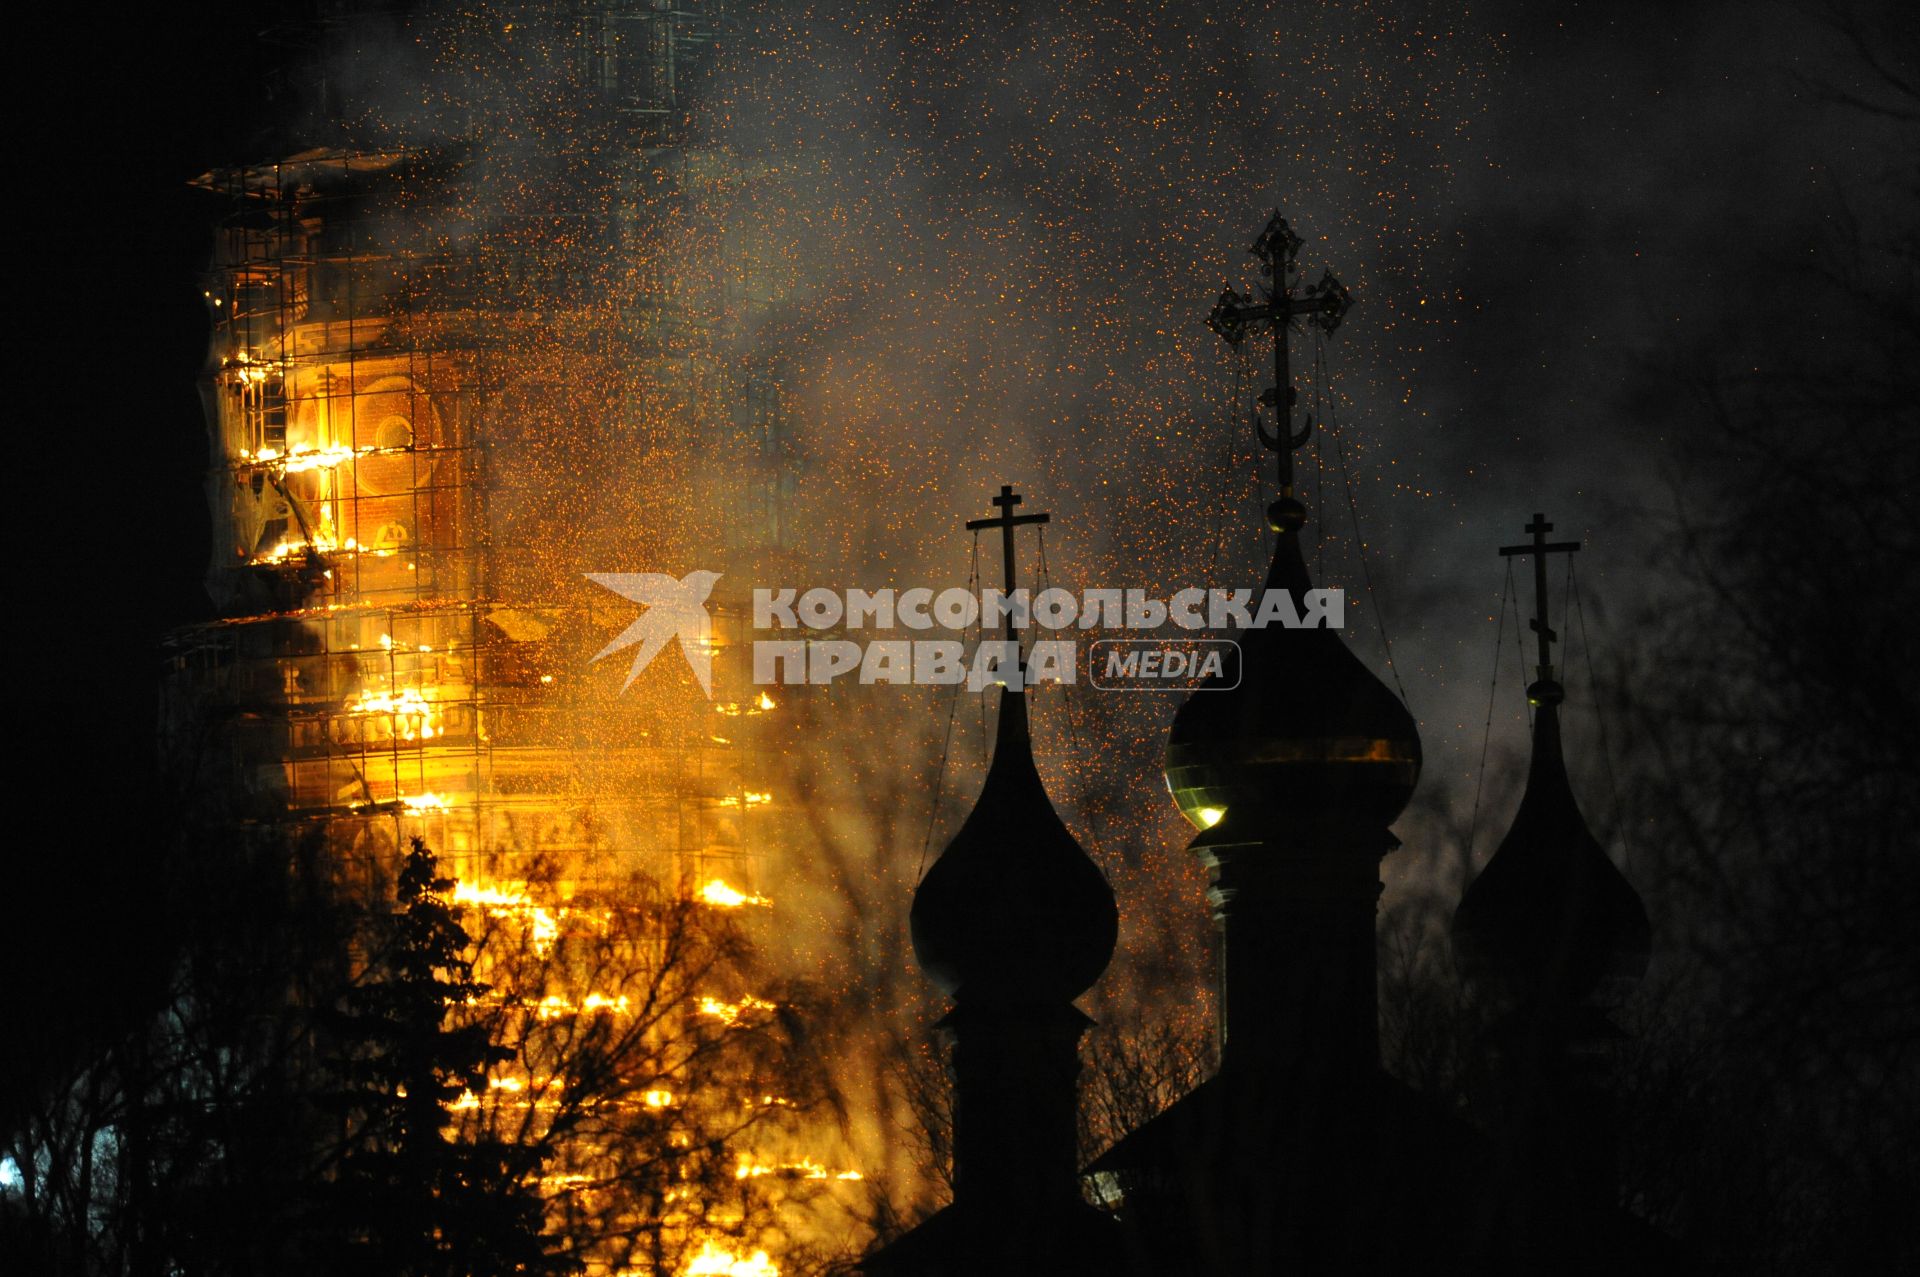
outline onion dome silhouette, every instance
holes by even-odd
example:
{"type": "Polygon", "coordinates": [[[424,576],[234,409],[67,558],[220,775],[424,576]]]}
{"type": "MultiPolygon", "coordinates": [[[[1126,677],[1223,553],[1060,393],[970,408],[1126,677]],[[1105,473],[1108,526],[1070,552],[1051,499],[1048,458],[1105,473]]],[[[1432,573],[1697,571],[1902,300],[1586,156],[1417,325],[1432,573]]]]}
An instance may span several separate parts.
{"type": "Polygon", "coordinates": [[[1039,1004],[1069,1001],[1086,991],[1107,967],[1117,940],[1118,918],[1114,895],[1103,874],[1068,831],[1049,800],[1033,760],[1025,693],[1006,689],[1001,696],[994,755],[980,798],[966,822],[919,884],[910,913],[911,934],[918,963],[941,990],[960,1004],[1039,1004]]]}
{"type": "Polygon", "coordinates": [[[1652,946],[1649,920],[1638,893],[1612,863],[1588,827],[1578,807],[1564,764],[1558,709],[1560,686],[1545,678],[1528,690],[1539,706],[1533,730],[1533,753],[1525,794],[1511,830],[1463,898],[1452,925],[1456,963],[1465,980],[1505,1003],[1531,1007],[1618,1006],[1644,976],[1652,946]]]}
{"type": "Polygon", "coordinates": [[[1645,972],[1651,949],[1650,923],[1639,895],[1609,860],[1580,813],[1565,767],[1558,710],[1565,693],[1556,679],[1551,646],[1558,637],[1548,622],[1546,556],[1580,551],[1580,542],[1547,542],[1554,525],[1538,512],[1527,527],[1530,543],[1500,548],[1501,556],[1532,556],[1536,606],[1531,625],[1538,642],[1537,681],[1528,688],[1528,698],[1536,707],[1531,761],[1526,790],[1512,828],[1477,879],[1469,886],[1454,917],[1453,934],[1456,963],[1464,978],[1498,1000],[1523,1008],[1548,1010],[1578,1007],[1605,1009],[1623,1001],[1645,972]]]}
{"type": "MultiPolygon", "coordinates": [[[[1400,814],[1413,793],[1423,757],[1415,721],[1403,703],[1348,648],[1333,629],[1268,626],[1243,632],[1238,685],[1229,670],[1193,692],[1175,715],[1167,751],[1165,780],[1185,816],[1203,830],[1217,825],[1228,812],[1255,812],[1306,825],[1330,819],[1384,828],[1400,814]]],[[[1283,498],[1271,511],[1279,539],[1265,589],[1289,592],[1297,615],[1304,615],[1309,580],[1299,543],[1299,503],[1283,498]]]]}

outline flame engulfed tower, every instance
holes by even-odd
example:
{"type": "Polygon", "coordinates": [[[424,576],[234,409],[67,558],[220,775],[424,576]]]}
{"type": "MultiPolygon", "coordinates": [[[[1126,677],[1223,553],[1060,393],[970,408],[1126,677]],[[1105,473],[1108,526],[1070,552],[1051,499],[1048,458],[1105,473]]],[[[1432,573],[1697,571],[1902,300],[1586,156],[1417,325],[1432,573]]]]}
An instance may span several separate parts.
{"type": "MultiPolygon", "coordinates": [[[[213,463],[208,483],[215,549],[207,583],[224,619],[176,639],[173,732],[244,818],[321,822],[343,865],[377,866],[404,833],[421,833],[448,858],[492,857],[488,870],[509,871],[512,852],[592,858],[613,845],[682,855],[689,874],[744,875],[742,817],[762,801],[730,732],[654,717],[692,704],[686,697],[628,710],[577,686],[576,650],[622,614],[574,570],[650,568],[772,546],[778,531],[764,518],[733,545],[688,544],[694,446],[763,459],[778,450],[777,393],[768,375],[726,355],[724,327],[750,306],[749,283],[672,277],[668,259],[691,236],[692,206],[724,180],[718,159],[669,144],[686,65],[713,33],[698,15],[640,5],[551,6],[546,25],[422,20],[413,47],[452,61],[464,37],[497,36],[572,99],[450,91],[443,74],[422,86],[445,93],[424,118],[387,123],[351,102],[336,144],[212,172],[199,180],[224,206],[206,292],[215,325],[205,392],[213,463]],[[531,99],[526,116],[493,114],[531,99]]],[[[323,59],[353,66],[338,44],[396,39],[396,29],[372,23],[324,33],[323,59]]],[[[719,716],[754,716],[769,707],[721,688],[719,716]]]]}
{"type": "MultiPolygon", "coordinates": [[[[730,656],[740,617],[726,586],[781,559],[785,440],[778,372],[741,354],[739,335],[780,288],[780,268],[747,232],[752,174],[686,140],[687,96],[725,22],[716,5],[602,1],[473,10],[437,4],[324,13],[295,32],[269,159],[209,171],[197,183],[219,202],[218,233],[205,288],[214,328],[205,382],[213,552],[207,583],[221,618],[173,637],[164,721],[173,762],[218,819],[270,838],[319,838],[332,874],[365,899],[381,899],[410,837],[434,847],[464,902],[550,953],[578,929],[605,931],[610,891],[637,878],[735,920],[766,913],[756,868],[777,845],[781,707],[730,656]],[[624,695],[625,660],[587,661],[639,608],[586,580],[587,572],[721,570],[712,603],[713,695],[703,696],[674,643],[624,695]]],[[[505,991],[542,1018],[621,1012],[622,989],[553,986],[505,991]]],[[[729,1151],[741,1178],[849,1178],[789,1146],[729,1151]]],[[[730,970],[731,985],[695,991],[691,1013],[722,1032],[772,1008],[730,970]]],[[[686,1102],[666,1078],[643,1098],[656,1111],[686,1102]]],[[[736,1271],[711,1244],[697,1271],[736,1271]]],[[[543,1079],[505,1076],[495,1085],[517,1096],[543,1079]]],[[[749,1255],[737,1271],[775,1271],[749,1255]]]]}

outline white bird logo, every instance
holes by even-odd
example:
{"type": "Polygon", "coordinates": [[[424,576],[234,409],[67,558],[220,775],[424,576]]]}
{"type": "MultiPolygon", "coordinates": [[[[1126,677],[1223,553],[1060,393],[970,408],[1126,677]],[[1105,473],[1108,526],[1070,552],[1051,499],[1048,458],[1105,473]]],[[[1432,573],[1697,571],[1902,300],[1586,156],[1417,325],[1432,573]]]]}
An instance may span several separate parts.
{"type": "Polygon", "coordinates": [[[644,612],[590,660],[590,664],[635,643],[640,645],[621,690],[625,691],[672,637],[677,636],[688,664],[705,693],[711,698],[711,623],[704,605],[721,574],[697,569],[679,580],[660,573],[587,573],[587,579],[627,599],[646,605],[644,612]]]}

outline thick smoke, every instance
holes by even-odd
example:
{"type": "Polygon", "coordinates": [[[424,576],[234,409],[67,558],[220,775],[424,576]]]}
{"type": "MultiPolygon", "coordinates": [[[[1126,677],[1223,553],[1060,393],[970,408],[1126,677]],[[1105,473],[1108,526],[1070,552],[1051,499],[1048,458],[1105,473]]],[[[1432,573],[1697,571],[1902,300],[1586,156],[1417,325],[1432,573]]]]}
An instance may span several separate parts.
{"type": "MultiPolygon", "coordinates": [[[[1477,782],[1494,633],[1503,571],[1491,554],[1538,508],[1590,543],[1590,590],[1621,608],[1663,584],[1643,568],[1663,455],[1655,424],[1622,415],[1628,362],[1713,319],[1730,227],[1750,242],[1803,209],[1810,161],[1834,140],[1794,99],[1767,32],[1715,10],[1610,10],[1567,30],[1520,4],[1466,14],[1446,4],[781,4],[730,6],[714,55],[680,87],[671,194],[624,239],[564,243],[617,306],[649,288],[714,317],[723,337],[689,355],[688,370],[733,358],[771,371],[792,437],[781,550],[730,587],[964,585],[974,564],[962,524],[1006,481],[1055,517],[1045,547],[1052,584],[1101,588],[1252,584],[1264,559],[1271,470],[1245,419],[1267,369],[1231,354],[1201,322],[1222,284],[1251,283],[1245,247],[1275,206],[1304,234],[1307,278],[1331,266],[1359,302],[1323,353],[1297,338],[1295,367],[1322,429],[1300,458],[1319,581],[1351,594],[1349,643],[1386,676],[1383,627],[1427,745],[1426,814],[1410,814],[1388,871],[1400,892],[1447,888],[1437,850],[1477,782]]],[[[770,870],[780,918],[768,947],[793,973],[828,985],[845,1016],[822,1034],[912,1043],[930,1011],[904,941],[905,909],[924,854],[936,854],[977,790],[990,717],[974,695],[882,687],[836,689],[796,753],[795,856],[770,870]]],[[[577,589],[580,571],[690,571],[761,514],[715,421],[692,428],[672,375],[628,375],[582,357],[625,392],[655,394],[636,431],[630,398],[581,392],[533,417],[524,470],[502,475],[497,513],[528,546],[526,591],[577,589]]],[[[1108,697],[1082,689],[1040,694],[1036,727],[1048,789],[1121,895],[1123,952],[1092,1001],[1114,1023],[1182,1013],[1203,1034],[1208,955],[1200,876],[1158,770],[1172,696],[1108,697]]],[[[452,245],[524,218],[571,165],[605,162],[555,107],[579,70],[514,39],[505,5],[431,49],[402,22],[332,64],[326,91],[367,107],[350,130],[466,149],[473,178],[457,208],[421,210],[452,245]],[[494,125],[476,130],[412,87],[453,76],[483,78],[494,125]]],[[[901,1171],[893,1115],[870,1117],[885,1064],[848,1068],[858,1156],[876,1172],[901,1171]]],[[[591,349],[590,332],[527,332],[531,360],[591,349]]],[[[1499,762],[1524,726],[1517,695],[1498,705],[1499,762]]],[[[1481,826],[1502,820],[1510,784],[1492,776],[1481,826]]],[[[1819,68],[1832,48],[1809,37],[1794,56],[1819,68]]],[[[1523,683],[1508,647],[1503,684],[1523,683]]]]}

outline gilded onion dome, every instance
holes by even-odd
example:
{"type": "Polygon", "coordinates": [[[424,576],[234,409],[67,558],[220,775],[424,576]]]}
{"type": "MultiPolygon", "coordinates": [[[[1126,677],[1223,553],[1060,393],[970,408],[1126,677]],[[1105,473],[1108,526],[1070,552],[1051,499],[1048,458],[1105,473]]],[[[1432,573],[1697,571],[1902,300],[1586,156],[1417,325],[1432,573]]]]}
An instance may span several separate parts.
{"type": "MultiPolygon", "coordinates": [[[[1277,624],[1242,632],[1239,683],[1233,686],[1231,670],[1191,694],[1175,716],[1167,751],[1166,780],[1183,813],[1202,830],[1218,824],[1228,810],[1249,809],[1266,817],[1307,824],[1328,820],[1385,828],[1400,814],[1413,793],[1423,757],[1415,721],[1403,703],[1327,628],[1286,628],[1277,624]]],[[[1299,542],[1300,509],[1284,498],[1272,512],[1280,535],[1265,589],[1289,591],[1300,615],[1310,585],[1299,542]]]]}
{"type": "Polygon", "coordinates": [[[1114,895],[1104,876],[1066,828],[1048,798],[1033,760],[1025,693],[1009,690],[1002,692],[993,759],[979,801],[961,829],[919,884],[909,916],[917,961],[939,988],[961,1005],[1030,1005],[1070,1001],[1088,989],[1106,968],[1117,941],[1118,919],[1114,895]]]}

